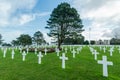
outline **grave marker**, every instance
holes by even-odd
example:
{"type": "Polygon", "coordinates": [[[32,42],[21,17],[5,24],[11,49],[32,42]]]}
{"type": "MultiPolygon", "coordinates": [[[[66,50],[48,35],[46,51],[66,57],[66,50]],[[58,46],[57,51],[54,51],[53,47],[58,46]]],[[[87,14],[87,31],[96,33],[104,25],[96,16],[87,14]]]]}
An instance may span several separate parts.
{"type": "Polygon", "coordinates": [[[67,48],[65,48],[65,53],[67,53],[67,48]]]}
{"type": "Polygon", "coordinates": [[[37,54],[37,48],[35,48],[35,54],[37,54]]]}
{"type": "Polygon", "coordinates": [[[1,50],[4,52],[4,48],[2,46],[1,50]]]}
{"type": "Polygon", "coordinates": [[[78,49],[77,47],[77,54],[79,54],[81,50],[80,46],[78,49]]]}
{"type": "Polygon", "coordinates": [[[15,55],[14,49],[12,49],[12,59],[14,59],[14,53],[15,55]]]}
{"type": "Polygon", "coordinates": [[[120,47],[118,49],[120,54],[120,47]]]}
{"type": "Polygon", "coordinates": [[[57,52],[57,56],[59,56],[59,54],[60,50],[58,49],[55,51],[57,52]]]}
{"type": "Polygon", "coordinates": [[[94,59],[97,60],[97,55],[99,54],[95,49],[94,51],[94,59]]]}
{"type": "Polygon", "coordinates": [[[62,68],[65,69],[65,60],[68,60],[68,57],[65,57],[65,53],[64,52],[60,58],[61,60],[62,58],[62,68]]]}
{"type": "Polygon", "coordinates": [[[112,56],[113,51],[114,51],[112,47],[109,51],[110,51],[110,56],[112,56]]]}
{"type": "Polygon", "coordinates": [[[107,61],[107,56],[103,56],[102,59],[104,60],[98,60],[98,64],[103,64],[103,76],[108,77],[108,72],[107,65],[113,65],[113,63],[109,61],[107,61]]]}
{"type": "Polygon", "coordinates": [[[38,55],[37,54],[38,58],[38,64],[41,64],[41,59],[43,56],[40,51],[38,55]]]}
{"type": "Polygon", "coordinates": [[[27,48],[27,55],[29,51],[29,48],[27,48]]]}
{"type": "Polygon", "coordinates": [[[5,59],[6,55],[7,49],[5,48],[3,52],[3,56],[5,59]]]}
{"type": "Polygon", "coordinates": [[[73,54],[73,58],[75,58],[76,51],[73,49],[72,54],[73,54]]]}
{"type": "Polygon", "coordinates": [[[104,54],[106,52],[106,48],[104,46],[103,51],[104,49],[104,54]]]}
{"type": "Polygon", "coordinates": [[[101,52],[102,48],[100,45],[100,50],[101,52]]]}
{"type": "Polygon", "coordinates": [[[44,53],[45,51],[45,55],[47,55],[47,51],[48,51],[45,47],[44,53]]]}
{"type": "Polygon", "coordinates": [[[19,51],[20,49],[20,53],[22,53],[22,48],[20,46],[19,51]]]}
{"type": "Polygon", "coordinates": [[[22,54],[23,58],[22,60],[25,61],[25,58],[26,54],[24,50],[22,54]]]}

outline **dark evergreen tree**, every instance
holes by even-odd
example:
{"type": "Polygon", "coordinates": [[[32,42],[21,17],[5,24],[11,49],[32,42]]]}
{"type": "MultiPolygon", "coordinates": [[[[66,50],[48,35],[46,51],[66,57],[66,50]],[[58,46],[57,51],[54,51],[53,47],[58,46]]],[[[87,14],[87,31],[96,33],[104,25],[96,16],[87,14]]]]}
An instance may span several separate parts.
{"type": "Polygon", "coordinates": [[[19,46],[20,44],[21,43],[17,40],[12,40],[11,44],[14,46],[19,46]]]}
{"type": "Polygon", "coordinates": [[[34,41],[37,45],[41,45],[42,43],[46,43],[45,39],[44,39],[43,35],[40,31],[36,31],[38,32],[35,32],[33,38],[33,43],[34,41]]]}
{"type": "Polygon", "coordinates": [[[50,16],[49,20],[47,21],[48,25],[49,26],[45,27],[51,31],[47,34],[51,37],[56,38],[57,38],[58,46],[59,49],[60,47],[61,43],[62,44],[66,37],[70,37],[70,36],[73,32],[77,32],[77,34],[79,34],[83,31],[82,27],[83,29],[82,20],[81,21],[80,16],[77,11],[76,9],[71,7],[70,4],[66,3],[61,3],[61,4],[57,6],[58,7],[53,10],[51,15],[50,16]]]}
{"type": "Polygon", "coordinates": [[[24,46],[29,45],[33,44],[32,43],[32,39],[31,36],[30,36],[27,34],[21,34],[23,35],[19,35],[21,36],[16,39],[19,41],[20,45],[24,46]]]}

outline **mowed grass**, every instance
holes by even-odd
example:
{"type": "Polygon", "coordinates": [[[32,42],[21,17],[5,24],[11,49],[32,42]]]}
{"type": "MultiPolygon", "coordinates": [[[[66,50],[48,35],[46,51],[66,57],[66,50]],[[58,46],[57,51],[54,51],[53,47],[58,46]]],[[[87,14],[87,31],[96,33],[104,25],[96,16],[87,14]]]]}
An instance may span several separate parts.
{"type": "MultiPolygon", "coordinates": [[[[11,56],[11,50],[8,50],[6,56],[6,58],[3,58],[3,53],[0,49],[0,80],[120,80],[120,55],[118,52],[117,48],[116,47],[112,57],[110,56],[108,51],[109,49],[110,48],[106,48],[108,49],[106,53],[105,54],[102,50],[101,52],[98,47],[93,48],[95,49],[100,53],[98,56],[98,60],[102,60],[102,56],[105,55],[108,57],[108,61],[112,61],[114,65],[112,66],[108,66],[109,73],[109,77],[107,78],[102,76],[102,65],[97,63],[98,62],[94,60],[94,54],[93,56],[88,47],[89,46],[85,46],[79,54],[76,54],[76,58],[74,58],[73,59],[72,54],[70,51],[68,46],[68,52],[66,55],[68,58],[68,60],[66,60],[66,69],[62,69],[61,66],[61,61],[57,55],[56,53],[50,53],[46,55],[42,54],[44,55],[42,59],[42,64],[38,64],[38,56],[33,53],[31,53],[27,54],[26,59],[25,61],[22,61],[22,57],[21,52],[20,54],[18,50],[15,50],[15,57],[12,61],[11,56]]],[[[63,50],[60,54],[61,57],[61,55],[64,51],[63,50]]],[[[75,49],[77,48],[76,46],[75,49]]]]}

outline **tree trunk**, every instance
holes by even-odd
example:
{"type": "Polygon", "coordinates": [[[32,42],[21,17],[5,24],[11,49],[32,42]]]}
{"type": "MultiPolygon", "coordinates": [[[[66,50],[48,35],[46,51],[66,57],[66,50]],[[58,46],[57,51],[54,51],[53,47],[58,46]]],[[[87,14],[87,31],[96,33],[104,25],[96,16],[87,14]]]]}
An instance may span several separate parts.
{"type": "Polygon", "coordinates": [[[60,50],[61,43],[59,41],[58,44],[58,49],[60,50]]]}
{"type": "Polygon", "coordinates": [[[60,50],[61,43],[60,36],[59,34],[58,36],[58,49],[60,50]]]}

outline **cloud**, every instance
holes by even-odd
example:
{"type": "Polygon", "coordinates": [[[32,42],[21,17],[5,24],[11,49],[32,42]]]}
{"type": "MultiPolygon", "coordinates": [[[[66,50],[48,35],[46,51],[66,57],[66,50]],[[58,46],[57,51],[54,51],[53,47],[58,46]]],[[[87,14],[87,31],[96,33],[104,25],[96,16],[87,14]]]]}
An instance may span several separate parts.
{"type": "Polygon", "coordinates": [[[43,17],[50,14],[50,12],[32,12],[32,11],[36,5],[36,4],[38,0],[0,0],[0,27],[5,27],[11,25],[11,26],[18,25],[23,25],[30,22],[31,21],[35,20],[37,17],[43,17]]]}
{"type": "Polygon", "coordinates": [[[6,3],[1,3],[0,1],[0,24],[1,26],[9,24],[8,23],[8,17],[11,15],[9,15],[11,11],[10,12],[11,7],[10,4],[6,3]]]}
{"type": "Polygon", "coordinates": [[[37,1],[38,0],[28,0],[30,1],[26,0],[0,0],[0,28],[1,26],[0,30],[0,34],[2,34],[4,41],[5,42],[12,42],[10,41],[16,39],[19,35],[23,33],[23,31],[13,29],[5,28],[9,26],[10,26],[12,27],[17,25],[26,23],[30,21],[31,19],[30,15],[22,13],[23,10],[27,10],[25,11],[31,10],[33,9],[37,1]]]}
{"type": "Polygon", "coordinates": [[[48,33],[42,32],[45,40],[49,43],[51,43],[52,39],[51,41],[51,37],[48,36],[47,34],[48,33]]]}
{"type": "Polygon", "coordinates": [[[102,37],[106,37],[110,38],[114,36],[113,35],[112,30],[108,30],[110,29],[106,30],[105,30],[102,36],[102,37]]]}
{"type": "Polygon", "coordinates": [[[8,3],[13,4],[11,5],[16,7],[14,8],[26,8],[30,9],[33,8],[36,3],[37,0],[28,0],[30,1],[26,0],[0,0],[0,3],[8,3]]]}
{"type": "Polygon", "coordinates": [[[40,17],[44,17],[45,16],[50,15],[51,12],[44,12],[40,13],[35,13],[34,16],[40,17]]]}
{"type": "Polygon", "coordinates": [[[35,19],[34,18],[32,15],[23,14],[25,15],[22,15],[20,16],[19,21],[20,25],[22,25],[35,19]]]}
{"type": "Polygon", "coordinates": [[[120,40],[120,27],[118,27],[112,30],[112,37],[115,38],[119,38],[120,40]]]}
{"type": "MultiPolygon", "coordinates": [[[[50,12],[44,12],[40,13],[36,13],[28,14],[23,14],[17,19],[20,25],[22,25],[29,22],[34,20],[38,17],[42,17],[46,16],[50,14],[50,12]]],[[[15,21],[16,21],[16,20],[15,19],[15,21]]]]}
{"type": "Polygon", "coordinates": [[[86,27],[91,27],[92,31],[91,32],[91,38],[96,40],[101,39],[110,39],[110,37],[112,37],[110,33],[111,32],[120,25],[119,20],[120,22],[120,8],[118,7],[120,7],[119,3],[120,5],[120,0],[85,0],[87,1],[81,0],[75,0],[72,2],[72,6],[76,8],[81,16],[81,17],[83,20],[84,24],[88,24],[84,22],[84,20],[88,20],[91,21],[91,24],[90,24],[86,26],[83,27],[87,28],[85,30],[87,31],[83,32],[83,35],[87,38],[85,39],[89,39],[89,37],[88,33],[89,29],[86,27]]]}
{"type": "Polygon", "coordinates": [[[25,32],[19,30],[7,31],[0,30],[0,34],[2,34],[2,39],[3,37],[4,42],[9,42],[10,44],[11,40],[14,40],[22,34],[25,32]]]}
{"type": "Polygon", "coordinates": [[[103,37],[107,37],[118,38],[120,39],[120,27],[116,27],[118,28],[114,28],[113,30],[109,30],[108,32],[104,32],[103,37]]]}
{"type": "Polygon", "coordinates": [[[43,16],[46,14],[42,13],[36,13],[38,12],[33,13],[31,12],[34,8],[38,0],[0,0],[0,27],[5,27],[11,25],[11,26],[14,25],[22,25],[31,21],[35,19],[33,18],[37,18],[33,16],[36,14],[45,14],[43,16]]]}
{"type": "Polygon", "coordinates": [[[50,12],[38,12],[34,13],[30,13],[26,14],[27,13],[23,14],[20,14],[19,16],[11,18],[13,19],[10,21],[14,23],[13,24],[11,23],[11,25],[19,25],[23,25],[32,21],[36,19],[36,18],[40,18],[46,16],[50,14],[50,12]]]}
{"type": "MultiPolygon", "coordinates": [[[[35,5],[37,1],[38,0],[10,0],[12,1],[8,1],[14,6],[12,7],[16,7],[13,9],[31,9],[29,10],[33,9],[33,8],[35,5]]],[[[5,0],[7,1],[9,0],[5,0]]]]}

